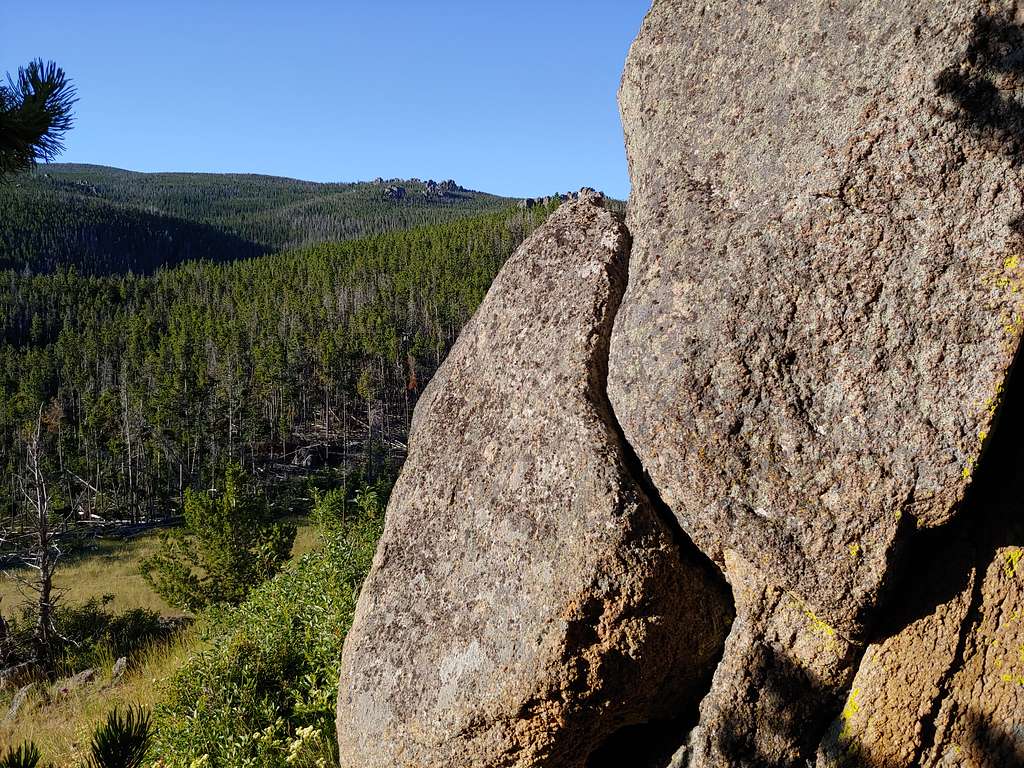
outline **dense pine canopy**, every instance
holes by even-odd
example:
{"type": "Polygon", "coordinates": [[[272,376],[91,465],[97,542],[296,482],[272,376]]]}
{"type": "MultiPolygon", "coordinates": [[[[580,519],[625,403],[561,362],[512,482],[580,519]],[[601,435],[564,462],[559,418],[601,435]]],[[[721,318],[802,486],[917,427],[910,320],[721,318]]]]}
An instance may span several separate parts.
{"type": "MultiPolygon", "coordinates": [[[[186,487],[208,488],[227,462],[238,462],[257,475],[268,462],[290,462],[297,449],[308,445],[317,460],[372,462],[402,443],[415,399],[482,298],[498,268],[551,208],[516,209],[224,263],[192,261],[148,275],[86,275],[64,265],[47,274],[0,272],[0,464],[4,477],[14,479],[24,458],[19,435],[43,407],[52,463],[60,479],[60,501],[83,515],[136,519],[164,514],[177,507],[186,487]]],[[[17,508],[13,482],[0,491],[0,501],[12,516],[17,508]]]]}

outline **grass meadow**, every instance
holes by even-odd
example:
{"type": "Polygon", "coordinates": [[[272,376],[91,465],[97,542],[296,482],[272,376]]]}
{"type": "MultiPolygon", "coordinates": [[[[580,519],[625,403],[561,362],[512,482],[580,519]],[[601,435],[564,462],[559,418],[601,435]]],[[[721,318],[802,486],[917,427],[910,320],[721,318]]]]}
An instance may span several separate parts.
{"type": "MultiPolygon", "coordinates": [[[[81,766],[93,731],[113,707],[134,704],[152,706],[160,697],[164,682],[193,654],[201,649],[200,632],[187,627],[168,641],[157,643],[137,651],[129,661],[128,670],[117,683],[110,680],[115,659],[108,658],[97,668],[95,681],[72,691],[64,691],[61,681],[47,685],[39,684],[12,720],[5,719],[16,690],[0,690],[0,753],[27,740],[34,741],[43,753],[44,760],[59,766],[81,766]]],[[[178,617],[186,614],[167,605],[143,580],[140,573],[140,562],[158,549],[159,533],[152,532],[127,540],[98,540],[93,547],[68,559],[54,577],[65,605],[79,604],[91,598],[114,595],[109,607],[116,611],[145,607],[168,617],[178,617]]],[[[5,573],[0,575],[0,610],[9,614],[25,599],[16,580],[5,573]]],[[[292,552],[294,558],[311,551],[317,543],[317,528],[304,518],[294,520],[298,528],[292,552]]]]}

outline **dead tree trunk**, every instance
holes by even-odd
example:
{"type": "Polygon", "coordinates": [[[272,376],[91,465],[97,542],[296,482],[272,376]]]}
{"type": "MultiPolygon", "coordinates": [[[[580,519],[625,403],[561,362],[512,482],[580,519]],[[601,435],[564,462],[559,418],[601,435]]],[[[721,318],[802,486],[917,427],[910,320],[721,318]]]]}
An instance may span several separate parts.
{"type": "Polygon", "coordinates": [[[46,672],[54,672],[54,651],[57,638],[54,618],[57,595],[53,586],[53,578],[61,553],[58,543],[59,521],[54,518],[44,463],[42,429],[42,410],[26,443],[25,471],[19,479],[28,517],[22,559],[25,565],[35,573],[31,579],[22,579],[23,585],[34,593],[37,618],[33,641],[37,665],[46,672]]]}

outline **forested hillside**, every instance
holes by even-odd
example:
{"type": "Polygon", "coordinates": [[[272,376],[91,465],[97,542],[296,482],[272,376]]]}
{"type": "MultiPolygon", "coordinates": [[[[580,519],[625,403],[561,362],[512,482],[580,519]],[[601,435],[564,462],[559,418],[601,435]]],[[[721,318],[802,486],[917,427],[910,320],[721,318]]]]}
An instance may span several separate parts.
{"type": "Polygon", "coordinates": [[[0,268],[40,273],[73,266],[81,273],[100,275],[131,271],[140,274],[191,260],[229,261],[279,250],[361,237],[501,210],[510,204],[510,200],[463,189],[456,184],[398,180],[343,184],[325,184],[259,175],[179,173],[139,173],[92,165],[50,164],[0,188],[0,268]]]}
{"type": "MultiPolygon", "coordinates": [[[[42,412],[49,464],[60,484],[55,503],[87,516],[144,518],[173,510],[184,488],[209,486],[227,461],[237,461],[257,474],[270,463],[292,462],[296,454],[308,461],[373,463],[403,440],[415,398],[479,303],[500,265],[557,203],[528,210],[518,208],[353,240],[221,263],[190,262],[149,275],[88,275],[62,267],[49,274],[0,273],[0,464],[6,483],[0,491],[0,507],[10,516],[17,510],[17,478],[22,471],[24,428],[42,412]]],[[[197,197],[194,205],[207,207],[211,217],[228,215],[197,197]]],[[[386,227],[385,214],[361,227],[386,227]]],[[[413,206],[409,214],[441,215],[413,206]]]]}

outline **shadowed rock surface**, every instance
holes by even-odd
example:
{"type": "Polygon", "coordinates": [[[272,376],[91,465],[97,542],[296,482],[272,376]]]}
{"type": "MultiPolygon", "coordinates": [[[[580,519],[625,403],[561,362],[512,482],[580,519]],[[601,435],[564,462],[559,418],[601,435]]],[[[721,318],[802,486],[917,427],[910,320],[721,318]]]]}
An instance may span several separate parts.
{"type": "Polygon", "coordinates": [[[1024,483],[1024,395],[1021,378],[1024,371],[1017,362],[1010,377],[992,435],[956,522],[917,535],[898,561],[899,576],[881,610],[872,641],[863,656],[840,716],[827,733],[818,752],[818,768],[857,766],[864,768],[969,767],[1024,765],[1024,498],[1019,491],[1024,483]]]}
{"type": "Polygon", "coordinates": [[[605,396],[607,348],[613,318],[625,285],[629,238],[622,224],[589,194],[563,206],[511,257],[416,408],[407,460],[389,503],[385,530],[345,645],[338,703],[338,733],[342,767],[365,768],[404,766],[580,766],[613,731],[695,706],[724,641],[731,609],[727,591],[697,553],[688,553],[629,472],[626,455],[605,396]]]}
{"type": "Polygon", "coordinates": [[[852,664],[861,650],[840,636],[795,594],[773,587],[756,568],[728,550],[725,555],[736,603],[736,619],[710,690],[700,706],[700,723],[690,736],[688,766],[764,767],[802,765],[806,755],[813,754],[822,733],[852,680],[852,664]]]}

